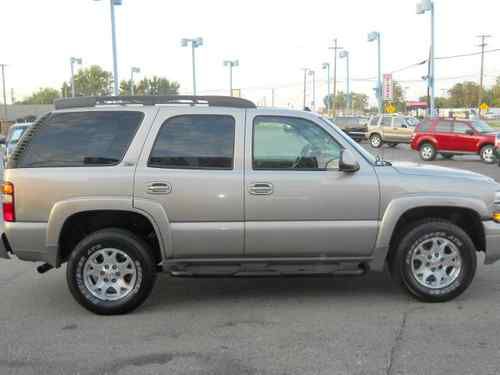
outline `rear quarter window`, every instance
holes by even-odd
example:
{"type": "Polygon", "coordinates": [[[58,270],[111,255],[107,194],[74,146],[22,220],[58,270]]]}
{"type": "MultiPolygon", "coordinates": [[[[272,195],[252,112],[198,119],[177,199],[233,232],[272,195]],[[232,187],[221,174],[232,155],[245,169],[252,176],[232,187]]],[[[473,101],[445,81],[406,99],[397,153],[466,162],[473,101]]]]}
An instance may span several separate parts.
{"type": "Polygon", "coordinates": [[[34,130],[23,153],[19,158],[17,168],[56,167],[106,166],[120,164],[134,136],[144,117],[143,112],[127,111],[87,111],[83,112],[53,113],[34,130]]]}
{"type": "Polygon", "coordinates": [[[431,127],[432,127],[432,123],[430,121],[426,120],[422,121],[424,122],[419,123],[416,127],[415,131],[418,132],[426,132],[430,131],[431,127]]]}

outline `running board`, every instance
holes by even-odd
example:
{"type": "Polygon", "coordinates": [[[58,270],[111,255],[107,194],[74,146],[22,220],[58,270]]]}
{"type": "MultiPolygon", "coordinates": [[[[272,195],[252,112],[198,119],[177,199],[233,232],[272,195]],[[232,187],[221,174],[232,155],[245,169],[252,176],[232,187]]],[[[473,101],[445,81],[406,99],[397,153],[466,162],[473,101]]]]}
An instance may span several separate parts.
{"type": "Polygon", "coordinates": [[[186,259],[180,260],[173,260],[167,261],[163,268],[167,272],[173,276],[180,277],[212,276],[213,277],[253,277],[286,276],[325,275],[352,275],[357,276],[365,274],[368,269],[367,264],[358,260],[356,261],[337,261],[321,259],[302,259],[286,258],[284,259],[247,259],[239,261],[229,259],[218,262],[186,259]]]}

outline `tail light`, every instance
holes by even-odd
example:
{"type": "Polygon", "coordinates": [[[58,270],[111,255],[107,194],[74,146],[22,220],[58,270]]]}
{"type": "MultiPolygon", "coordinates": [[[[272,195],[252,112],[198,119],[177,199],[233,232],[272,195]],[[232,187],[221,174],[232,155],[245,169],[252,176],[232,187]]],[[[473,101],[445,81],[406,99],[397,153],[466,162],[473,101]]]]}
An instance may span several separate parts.
{"type": "Polygon", "coordinates": [[[3,197],[3,216],[5,222],[15,222],[15,212],[14,189],[14,185],[9,182],[4,182],[2,187],[3,197]]]}
{"type": "Polygon", "coordinates": [[[500,148],[500,134],[496,134],[495,145],[496,148],[500,148]]]}

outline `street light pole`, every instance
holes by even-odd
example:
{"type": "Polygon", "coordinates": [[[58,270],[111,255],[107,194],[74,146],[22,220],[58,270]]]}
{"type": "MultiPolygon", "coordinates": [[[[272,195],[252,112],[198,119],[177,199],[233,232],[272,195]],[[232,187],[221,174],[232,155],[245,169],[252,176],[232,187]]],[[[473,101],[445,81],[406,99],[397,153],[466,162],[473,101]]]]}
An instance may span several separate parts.
{"type": "Polygon", "coordinates": [[[347,108],[350,114],[352,114],[352,104],[350,86],[350,79],[349,58],[349,52],[345,50],[344,50],[339,53],[340,58],[346,58],[346,84],[347,108]]]}
{"type": "Polygon", "coordinates": [[[134,96],[135,92],[134,91],[134,73],[139,73],[141,72],[140,68],[136,67],[132,67],[131,70],[130,88],[130,92],[131,96],[134,96]]]}
{"type": "MultiPolygon", "coordinates": [[[[113,69],[114,89],[113,91],[115,96],[119,96],[119,83],[118,70],[117,53],[116,38],[115,15],[115,11],[114,7],[118,5],[122,5],[122,0],[110,0],[111,29],[112,35],[112,42],[113,64],[113,69]]],[[[96,1],[101,1],[99,0],[93,0],[96,1]]]]}
{"type": "Polygon", "coordinates": [[[307,88],[307,75],[309,70],[310,69],[306,68],[301,69],[304,71],[304,77],[303,94],[303,108],[305,111],[306,106],[307,88]]]}
{"type": "MultiPolygon", "coordinates": [[[[112,29],[112,38],[113,60],[113,64],[114,86],[114,95],[117,96],[119,95],[119,84],[118,69],[117,56],[116,37],[115,14],[115,10],[114,8],[116,0],[110,0],[111,23],[112,29]]],[[[120,5],[121,1],[117,4],[120,5]]]]}
{"type": "Polygon", "coordinates": [[[239,60],[225,60],[224,62],[224,66],[228,66],[229,68],[229,82],[230,96],[233,96],[233,67],[238,67],[239,65],[239,60]]]}
{"type": "Polygon", "coordinates": [[[72,57],[70,58],[71,72],[71,87],[72,97],[75,97],[76,95],[76,91],[74,75],[74,64],[82,65],[82,59],[80,58],[72,57]]]}
{"type": "Polygon", "coordinates": [[[430,61],[429,67],[428,83],[430,94],[430,109],[429,116],[436,116],[435,105],[435,11],[434,2],[431,0],[421,0],[421,2],[417,4],[417,14],[423,14],[428,11],[430,12],[431,34],[431,44],[430,61]]]}
{"type": "Polygon", "coordinates": [[[381,61],[381,36],[380,32],[373,31],[368,34],[368,41],[371,42],[377,40],[377,44],[378,66],[378,70],[377,83],[376,94],[379,114],[383,113],[383,105],[382,84],[381,61]]]}
{"type": "Polygon", "coordinates": [[[192,50],[192,65],[193,85],[193,96],[196,96],[197,92],[196,87],[196,66],[195,53],[195,49],[203,45],[203,40],[200,36],[199,38],[192,39],[184,38],[181,41],[181,45],[182,47],[186,47],[190,44],[191,44],[192,50]]]}
{"type": "Polygon", "coordinates": [[[335,102],[336,96],[337,75],[337,51],[342,49],[342,47],[339,47],[337,38],[335,38],[334,41],[334,45],[333,47],[329,47],[329,49],[333,50],[334,55],[333,82],[333,96],[332,100],[333,104],[333,117],[337,116],[336,115],[336,100],[335,102]]]}
{"type": "Polygon", "coordinates": [[[4,121],[7,122],[8,120],[7,100],[6,97],[6,87],[5,74],[5,70],[6,64],[0,64],[1,69],[2,73],[2,80],[3,94],[4,114],[4,121]]]}
{"type": "Polygon", "coordinates": [[[316,72],[314,70],[310,70],[309,73],[310,76],[312,76],[312,97],[311,106],[313,111],[317,110],[316,109],[316,81],[315,76],[316,72]]]}
{"type": "Polygon", "coordinates": [[[330,115],[330,107],[331,91],[330,72],[330,63],[326,62],[328,63],[323,63],[322,67],[327,70],[327,102],[326,104],[327,114],[330,115]]]}

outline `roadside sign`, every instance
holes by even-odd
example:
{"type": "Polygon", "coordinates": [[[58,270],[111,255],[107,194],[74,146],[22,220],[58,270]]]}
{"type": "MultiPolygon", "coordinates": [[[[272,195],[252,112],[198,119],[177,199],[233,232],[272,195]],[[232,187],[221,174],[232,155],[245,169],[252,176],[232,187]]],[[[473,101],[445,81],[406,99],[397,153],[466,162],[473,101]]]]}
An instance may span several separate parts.
{"type": "Polygon", "coordinates": [[[479,109],[484,112],[487,112],[489,108],[488,104],[483,102],[483,103],[480,104],[479,109]]]}
{"type": "Polygon", "coordinates": [[[384,74],[383,77],[383,97],[384,101],[392,101],[393,99],[393,79],[392,74],[384,74]]]}
{"type": "Polygon", "coordinates": [[[396,107],[391,103],[390,103],[385,106],[385,112],[388,113],[395,113],[396,111],[396,107]]]}

